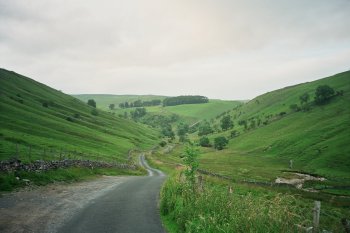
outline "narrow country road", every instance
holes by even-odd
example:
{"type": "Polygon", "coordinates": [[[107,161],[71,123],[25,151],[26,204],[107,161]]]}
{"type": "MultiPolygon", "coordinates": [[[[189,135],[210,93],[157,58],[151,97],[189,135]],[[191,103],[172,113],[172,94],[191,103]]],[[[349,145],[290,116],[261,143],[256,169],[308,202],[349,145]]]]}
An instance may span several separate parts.
{"type": "Polygon", "coordinates": [[[94,203],[88,206],[78,213],[57,232],[66,233],[94,233],[110,233],[114,232],[123,233],[161,233],[165,232],[162,226],[160,219],[158,207],[158,194],[165,177],[161,171],[151,168],[147,163],[143,154],[140,157],[140,164],[147,169],[149,177],[134,177],[119,185],[99,198],[94,200],[94,203]]]}
{"type": "Polygon", "coordinates": [[[159,170],[151,168],[145,160],[144,155],[140,155],[140,164],[147,169],[149,176],[144,177],[126,176],[117,177],[113,176],[104,176],[94,180],[87,181],[69,184],[64,183],[58,184],[53,184],[41,187],[29,187],[16,192],[6,193],[0,195],[0,232],[4,233],[23,232],[48,233],[61,232],[90,233],[88,232],[105,233],[111,233],[115,232],[122,233],[165,233],[160,220],[158,205],[159,194],[160,188],[165,178],[164,174],[159,170]]]}

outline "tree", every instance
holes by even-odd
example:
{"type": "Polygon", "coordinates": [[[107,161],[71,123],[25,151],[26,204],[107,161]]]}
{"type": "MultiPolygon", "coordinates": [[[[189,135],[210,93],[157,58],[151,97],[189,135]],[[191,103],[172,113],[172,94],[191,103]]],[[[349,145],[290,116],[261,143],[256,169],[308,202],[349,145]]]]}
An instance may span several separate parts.
{"type": "Polygon", "coordinates": [[[198,129],[198,135],[201,136],[206,135],[208,134],[213,133],[213,129],[211,127],[209,122],[207,121],[203,121],[200,125],[198,129]]]}
{"type": "Polygon", "coordinates": [[[166,137],[168,137],[172,139],[175,139],[175,135],[170,124],[164,124],[162,127],[162,131],[161,129],[162,134],[166,137]]]}
{"type": "Polygon", "coordinates": [[[210,147],[211,145],[208,137],[204,136],[205,137],[201,137],[199,141],[199,145],[203,147],[210,147]]]}
{"type": "Polygon", "coordinates": [[[193,191],[195,187],[195,178],[196,172],[199,166],[198,157],[199,153],[198,149],[191,145],[187,145],[185,149],[185,152],[183,156],[183,161],[186,167],[185,174],[186,178],[189,182],[189,183],[192,187],[193,191]]]}
{"type": "Polygon", "coordinates": [[[216,137],[214,140],[214,148],[220,150],[224,149],[224,147],[228,144],[228,140],[224,137],[222,136],[218,136],[220,137],[216,137]]]}
{"type": "Polygon", "coordinates": [[[185,123],[181,122],[180,122],[177,127],[177,133],[179,137],[184,136],[188,133],[189,129],[189,125],[185,123]]]}
{"type": "Polygon", "coordinates": [[[240,133],[236,130],[232,130],[230,133],[230,137],[233,138],[238,136],[239,134],[240,133]]]}
{"type": "Polygon", "coordinates": [[[131,111],[130,113],[132,118],[135,119],[143,117],[145,114],[146,116],[146,109],[144,108],[136,108],[135,111],[131,111]]]}
{"type": "Polygon", "coordinates": [[[226,131],[227,130],[231,128],[233,128],[234,124],[233,126],[233,122],[230,115],[225,115],[221,120],[221,126],[222,130],[226,131]]]}
{"type": "Polygon", "coordinates": [[[290,104],[290,109],[295,112],[301,111],[300,110],[300,109],[297,104],[292,104],[291,106],[290,104]]]}
{"type": "Polygon", "coordinates": [[[315,92],[315,103],[318,104],[323,104],[327,102],[334,94],[335,93],[334,89],[327,85],[321,85],[319,86],[318,86],[315,92]]]}
{"type": "Polygon", "coordinates": [[[115,106],[115,104],[110,104],[109,107],[110,110],[114,110],[115,106]]]}
{"type": "Polygon", "coordinates": [[[125,104],[124,103],[120,103],[119,106],[119,107],[123,109],[124,107],[125,109],[125,104]]]}
{"type": "Polygon", "coordinates": [[[95,109],[92,109],[91,114],[95,116],[97,116],[99,114],[97,110],[98,109],[93,108],[95,109]]]}
{"type": "Polygon", "coordinates": [[[308,103],[310,97],[308,93],[307,92],[305,93],[299,97],[301,105],[308,103]]]}
{"type": "Polygon", "coordinates": [[[245,120],[241,120],[237,123],[242,126],[243,125],[246,130],[247,128],[247,121],[245,120]]]}
{"type": "Polygon", "coordinates": [[[88,105],[93,107],[96,108],[96,104],[95,100],[91,99],[89,99],[87,103],[88,105]]]}

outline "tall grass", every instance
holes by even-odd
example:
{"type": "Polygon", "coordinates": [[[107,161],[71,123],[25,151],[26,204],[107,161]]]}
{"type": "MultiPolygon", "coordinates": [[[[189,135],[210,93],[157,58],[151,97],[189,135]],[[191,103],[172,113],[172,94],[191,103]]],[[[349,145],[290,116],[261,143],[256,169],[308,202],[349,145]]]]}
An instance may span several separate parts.
{"type": "Polygon", "coordinates": [[[232,193],[228,192],[227,187],[220,185],[206,184],[204,190],[194,192],[188,183],[182,179],[179,173],[170,177],[163,187],[161,193],[161,214],[167,218],[173,220],[179,228],[179,232],[244,232],[298,232],[295,223],[300,224],[311,225],[310,221],[304,219],[312,219],[305,216],[305,212],[296,205],[297,199],[291,195],[272,193],[251,192],[246,189],[235,189],[232,193]]]}

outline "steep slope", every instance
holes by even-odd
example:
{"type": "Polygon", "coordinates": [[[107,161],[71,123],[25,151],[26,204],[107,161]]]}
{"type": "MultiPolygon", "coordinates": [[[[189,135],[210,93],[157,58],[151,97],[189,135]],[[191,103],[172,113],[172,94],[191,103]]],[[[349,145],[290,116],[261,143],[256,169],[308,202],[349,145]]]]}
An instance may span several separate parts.
{"type": "Polygon", "coordinates": [[[108,160],[123,160],[127,159],[127,151],[132,148],[141,147],[141,148],[148,147],[155,143],[159,135],[153,130],[128,120],[113,116],[113,115],[100,110],[93,112],[94,108],[84,103],[77,99],[23,76],[0,68],[0,120],[1,124],[0,133],[0,160],[8,158],[16,153],[16,146],[22,159],[47,157],[59,153],[66,157],[69,154],[93,159],[96,158],[108,160]]]}
{"type": "MultiPolygon", "coordinates": [[[[264,179],[274,179],[282,169],[288,169],[289,160],[294,160],[294,169],[318,174],[331,178],[350,178],[350,71],[311,82],[285,88],[264,94],[239,107],[230,113],[235,125],[234,129],[240,132],[240,136],[231,139],[227,149],[220,152],[209,151],[203,158],[203,165],[207,168],[213,168],[227,174],[238,174],[237,169],[246,168],[240,175],[242,177],[256,173],[256,177],[264,179]],[[334,96],[329,102],[323,105],[317,105],[312,103],[315,93],[315,89],[320,85],[328,85],[336,91],[343,91],[343,95],[334,96]],[[294,112],[289,106],[296,103],[300,106],[299,97],[307,92],[310,96],[309,106],[311,110],[294,112]],[[247,128],[239,124],[240,121],[247,121],[247,128]]],[[[230,132],[224,132],[210,137],[221,135],[229,136],[230,132]]]]}

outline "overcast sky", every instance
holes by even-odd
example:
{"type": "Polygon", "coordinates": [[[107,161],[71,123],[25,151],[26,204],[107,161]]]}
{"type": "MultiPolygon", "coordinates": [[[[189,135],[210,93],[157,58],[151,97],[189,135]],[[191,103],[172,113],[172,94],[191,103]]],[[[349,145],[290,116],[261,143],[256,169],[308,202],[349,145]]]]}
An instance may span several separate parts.
{"type": "Polygon", "coordinates": [[[17,0],[0,0],[0,67],[15,71],[67,93],[153,94],[170,95],[199,94],[212,98],[231,99],[249,99],[265,92],[290,85],[317,79],[345,71],[350,69],[350,0],[168,0],[33,0],[29,1],[17,0]]]}

